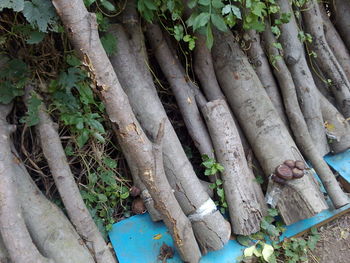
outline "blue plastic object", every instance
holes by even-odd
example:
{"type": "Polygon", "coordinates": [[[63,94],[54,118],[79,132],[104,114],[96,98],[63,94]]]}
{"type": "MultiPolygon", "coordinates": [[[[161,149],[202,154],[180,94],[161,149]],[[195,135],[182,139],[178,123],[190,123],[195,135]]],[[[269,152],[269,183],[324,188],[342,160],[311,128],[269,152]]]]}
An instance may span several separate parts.
{"type": "Polygon", "coordinates": [[[324,158],[328,164],[342,176],[346,181],[350,183],[350,149],[346,151],[335,155],[328,155],[324,157],[324,158]]]}
{"type": "MultiPolygon", "coordinates": [[[[171,236],[162,222],[152,222],[148,214],[134,216],[114,224],[109,236],[114,249],[120,263],[151,263],[162,262],[157,258],[163,242],[169,246],[174,247],[171,236]]],[[[288,226],[281,237],[281,240],[292,237],[312,227],[321,223],[326,220],[331,218],[338,214],[350,209],[350,204],[339,209],[332,209],[326,210],[311,218],[305,219],[288,226]]],[[[219,251],[210,252],[201,258],[200,263],[231,263],[236,262],[237,257],[241,256],[245,247],[241,245],[235,240],[230,240],[226,246],[219,251]]],[[[346,180],[350,183],[350,150],[336,155],[329,155],[325,157],[326,162],[331,166],[346,180]]],[[[176,251],[174,257],[166,262],[173,263],[183,262],[176,251]]]]}

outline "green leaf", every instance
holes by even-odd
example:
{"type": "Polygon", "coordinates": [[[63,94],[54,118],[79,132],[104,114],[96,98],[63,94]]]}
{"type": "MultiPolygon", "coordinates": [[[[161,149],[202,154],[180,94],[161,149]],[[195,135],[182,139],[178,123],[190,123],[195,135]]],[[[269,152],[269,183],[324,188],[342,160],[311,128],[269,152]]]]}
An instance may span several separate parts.
{"type": "Polygon", "coordinates": [[[215,8],[220,9],[225,6],[224,5],[224,3],[223,5],[222,0],[212,0],[212,6],[215,8]]]}
{"type": "Polygon", "coordinates": [[[260,17],[264,17],[262,16],[266,15],[266,5],[262,2],[256,2],[252,7],[251,12],[257,16],[260,17]]]}
{"type": "MultiPolygon", "coordinates": [[[[174,36],[177,41],[181,41],[184,38],[185,43],[186,41],[184,37],[184,29],[182,25],[175,25],[174,28],[174,36]]],[[[188,36],[187,34],[186,36],[188,36]]]]}
{"type": "Polygon", "coordinates": [[[38,114],[40,106],[42,103],[42,101],[34,94],[29,98],[28,103],[28,109],[26,114],[27,115],[20,119],[21,124],[22,123],[26,123],[29,127],[38,124],[40,120],[38,114]]]}
{"type": "Polygon", "coordinates": [[[110,34],[111,33],[107,33],[102,37],[101,38],[101,42],[107,54],[108,55],[112,55],[116,52],[117,46],[117,40],[114,35],[110,34]]]}
{"type": "Polygon", "coordinates": [[[102,6],[109,11],[112,12],[116,10],[115,6],[110,2],[106,0],[101,1],[103,0],[100,1],[102,6]]]}
{"type": "Polygon", "coordinates": [[[263,246],[262,255],[265,261],[269,262],[269,258],[270,258],[274,251],[274,248],[270,245],[265,243],[263,246]]]}
{"type": "Polygon", "coordinates": [[[244,255],[245,257],[249,257],[253,256],[255,249],[256,251],[256,246],[254,245],[250,247],[249,247],[244,250],[244,255]]]}
{"type": "Polygon", "coordinates": [[[145,4],[145,5],[149,10],[153,10],[155,11],[157,10],[157,6],[156,5],[153,1],[154,0],[143,0],[145,4]]]}
{"type": "Polygon", "coordinates": [[[217,179],[215,183],[216,183],[217,186],[219,186],[223,184],[222,180],[221,179],[217,179]]]}
{"type": "Polygon", "coordinates": [[[56,23],[57,21],[57,16],[54,8],[51,1],[43,0],[34,0],[30,1],[25,1],[24,4],[23,14],[27,20],[33,27],[37,27],[41,32],[47,32],[48,26],[56,23]]]}
{"type": "Polygon", "coordinates": [[[210,168],[215,164],[215,160],[211,158],[208,158],[206,161],[202,162],[202,165],[206,167],[206,168],[210,168]]]}
{"type": "Polygon", "coordinates": [[[117,167],[117,162],[114,160],[108,157],[105,157],[103,160],[104,164],[106,164],[109,168],[114,169],[117,167]]]}
{"type": "Polygon", "coordinates": [[[279,38],[279,37],[281,33],[281,32],[278,26],[271,26],[271,30],[274,35],[278,38],[279,38]]]}
{"type": "Polygon", "coordinates": [[[65,147],[65,154],[68,156],[73,156],[74,154],[73,147],[69,145],[65,147]]]}
{"type": "Polygon", "coordinates": [[[107,202],[108,198],[107,199],[106,195],[102,194],[99,194],[97,195],[100,202],[107,202]]]}
{"type": "Polygon", "coordinates": [[[84,3],[86,7],[90,7],[92,4],[96,2],[96,0],[84,0],[84,3]]]}
{"type": "Polygon", "coordinates": [[[126,193],[122,193],[120,196],[121,199],[127,199],[129,196],[129,192],[124,192],[126,193]]]}
{"type": "Polygon", "coordinates": [[[211,49],[213,45],[213,41],[214,41],[211,27],[209,23],[208,24],[206,28],[206,45],[208,49],[211,49]]]}
{"type": "Polygon", "coordinates": [[[220,188],[218,188],[217,191],[218,196],[222,198],[224,198],[224,189],[220,188]]]}
{"type": "Polygon", "coordinates": [[[75,55],[67,55],[66,60],[66,61],[69,65],[73,67],[80,66],[81,64],[80,58],[79,60],[75,55]]]}
{"type": "Polygon", "coordinates": [[[77,137],[77,143],[80,148],[85,145],[89,138],[89,131],[85,129],[84,129],[81,134],[77,137]]]}
{"type": "Polygon", "coordinates": [[[278,210],[277,209],[269,208],[268,211],[269,216],[273,217],[278,216],[278,210]]]}
{"type": "Polygon", "coordinates": [[[188,6],[190,9],[194,8],[197,4],[197,0],[191,0],[189,1],[188,2],[188,6]]]}
{"type": "Polygon", "coordinates": [[[273,43],[273,46],[279,50],[282,50],[283,49],[281,44],[282,43],[277,42],[273,43]]]}
{"type": "Polygon", "coordinates": [[[204,13],[201,13],[194,19],[193,24],[193,30],[195,31],[199,28],[204,26],[208,24],[210,18],[210,14],[206,12],[202,12],[204,13]]]}
{"type": "Polygon", "coordinates": [[[200,0],[197,2],[201,5],[205,6],[209,6],[211,2],[211,0],[200,0]]]}
{"type": "Polygon", "coordinates": [[[22,0],[1,0],[0,3],[0,10],[1,12],[4,8],[13,9],[13,11],[18,12],[22,11],[24,7],[24,1],[22,0]]]}
{"type": "Polygon", "coordinates": [[[236,238],[237,242],[242,245],[245,246],[249,246],[250,244],[251,246],[252,240],[247,236],[238,235],[236,238]]]}
{"type": "Polygon", "coordinates": [[[44,38],[45,37],[45,33],[36,31],[34,31],[29,34],[29,39],[28,39],[25,41],[29,44],[37,44],[41,42],[44,38]]]}
{"type": "Polygon", "coordinates": [[[225,32],[226,30],[227,32],[227,27],[225,23],[225,22],[222,17],[217,14],[211,14],[211,21],[214,25],[217,28],[221,31],[225,32]]]}

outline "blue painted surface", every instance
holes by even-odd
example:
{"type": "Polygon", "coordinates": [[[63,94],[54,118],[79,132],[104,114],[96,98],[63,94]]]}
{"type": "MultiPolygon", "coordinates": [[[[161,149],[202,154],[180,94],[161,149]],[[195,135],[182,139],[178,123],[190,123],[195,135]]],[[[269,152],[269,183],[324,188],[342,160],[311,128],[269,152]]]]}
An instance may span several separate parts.
{"type": "MultiPolygon", "coordinates": [[[[173,247],[173,241],[165,225],[161,222],[153,223],[148,214],[134,216],[114,224],[109,236],[120,263],[151,263],[162,262],[157,259],[161,247],[163,243],[173,247]],[[153,238],[160,234],[161,238],[157,239],[153,238]]],[[[311,218],[305,219],[286,227],[286,230],[281,237],[281,240],[294,236],[328,219],[341,212],[350,208],[350,204],[337,210],[332,209],[326,210],[311,218]]],[[[222,250],[218,251],[210,252],[201,259],[200,263],[231,263],[236,262],[237,257],[241,256],[245,247],[244,247],[234,240],[230,240],[226,246],[222,250]]],[[[338,171],[340,175],[350,183],[350,150],[343,153],[335,155],[329,155],[324,158],[328,164],[338,171]]],[[[174,257],[166,261],[170,263],[175,263],[182,262],[176,251],[174,257]]]]}
{"type": "Polygon", "coordinates": [[[335,170],[346,180],[350,183],[350,149],[346,151],[345,152],[334,155],[328,155],[324,157],[324,158],[329,165],[335,170]]]}

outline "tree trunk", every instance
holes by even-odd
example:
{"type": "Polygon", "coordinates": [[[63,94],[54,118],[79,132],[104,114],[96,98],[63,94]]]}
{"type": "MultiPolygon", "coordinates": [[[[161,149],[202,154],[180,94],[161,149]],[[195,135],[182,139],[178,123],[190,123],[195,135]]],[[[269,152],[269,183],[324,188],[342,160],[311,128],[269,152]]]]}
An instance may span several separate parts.
{"type": "Polygon", "coordinates": [[[183,69],[177,57],[174,55],[164,39],[163,34],[159,26],[155,24],[149,24],[147,28],[147,36],[155,54],[155,56],[160,66],[170,85],[189,133],[193,140],[201,155],[210,155],[213,151],[213,146],[205,124],[201,116],[196,103],[193,92],[187,82],[188,81],[183,69]]]}
{"type": "Polygon", "coordinates": [[[157,145],[152,144],[144,133],[131,108],[128,98],[122,89],[117,77],[109,60],[103,48],[98,35],[96,19],[93,14],[88,13],[84,5],[83,1],[79,0],[73,1],[52,1],[66,28],[76,49],[88,67],[93,78],[96,82],[98,93],[105,105],[107,113],[114,126],[118,141],[126,155],[132,156],[132,162],[136,163],[139,175],[156,204],[156,206],[171,234],[182,259],[189,262],[198,262],[200,257],[200,252],[188,220],[182,212],[166,179],[162,164],[158,162],[159,156],[155,155],[154,149],[157,145]],[[168,198],[161,200],[160,194],[164,192],[168,194],[168,198]]]}
{"type": "Polygon", "coordinates": [[[328,45],[324,34],[323,27],[323,22],[318,5],[316,0],[311,0],[305,3],[305,11],[303,11],[304,23],[308,32],[312,35],[313,39],[310,45],[312,49],[317,55],[315,59],[323,73],[328,78],[332,81],[330,87],[338,105],[341,111],[345,117],[350,117],[350,84],[345,73],[332,52],[328,45]]]}
{"type": "Polygon", "coordinates": [[[289,128],[289,124],[286,116],[284,108],[279,89],[273,75],[267,58],[261,46],[259,34],[254,30],[249,30],[248,33],[250,42],[250,46],[247,50],[248,58],[260,80],[276,110],[279,116],[288,129],[289,128]]]}
{"type": "Polygon", "coordinates": [[[254,186],[255,178],[252,172],[248,167],[237,129],[236,129],[234,121],[231,116],[228,106],[224,100],[215,100],[206,104],[203,109],[206,120],[212,140],[213,140],[218,160],[223,166],[224,170],[222,173],[222,177],[225,194],[225,199],[228,206],[233,232],[240,235],[250,235],[260,230],[260,221],[263,216],[263,211],[266,205],[265,203],[259,203],[259,196],[263,195],[261,189],[257,193],[254,186]]]}
{"type": "Polygon", "coordinates": [[[283,47],[285,61],[293,78],[298,93],[299,103],[308,127],[308,129],[315,145],[322,156],[328,153],[328,146],[319,102],[317,94],[317,88],[314,82],[306,61],[305,56],[304,48],[298,37],[298,28],[290,4],[288,0],[276,0],[281,9],[281,13],[290,13],[291,17],[289,23],[281,25],[281,32],[280,41],[283,47]]]}
{"type": "Polygon", "coordinates": [[[350,4],[348,1],[340,0],[335,0],[331,3],[333,3],[335,7],[335,15],[334,13],[335,19],[335,26],[337,30],[342,38],[349,51],[350,49],[350,22],[348,18],[348,16],[350,13],[350,4]]]}
{"type": "Polygon", "coordinates": [[[39,117],[40,121],[37,127],[37,132],[39,136],[43,152],[49,166],[57,188],[70,219],[75,227],[78,233],[92,252],[97,263],[112,263],[116,261],[95,224],[81,196],[73,175],[68,164],[65,153],[56,129],[54,128],[54,124],[47,112],[45,105],[41,104],[39,112],[39,117]]]}
{"type": "Polygon", "coordinates": [[[348,80],[350,80],[350,55],[348,50],[339,34],[330,20],[323,5],[319,4],[319,8],[321,13],[323,24],[324,33],[328,44],[336,58],[346,74],[348,80]]]}
{"type": "MultiPolygon", "coordinates": [[[[299,107],[296,91],[290,72],[282,59],[280,59],[275,62],[275,73],[280,85],[286,109],[297,144],[307,159],[309,159],[314,167],[335,207],[338,208],[348,204],[348,199],[341,189],[332,172],[323,158],[317,150],[313,142],[309,133],[301,111],[299,107]]],[[[264,32],[264,38],[266,41],[266,47],[271,57],[279,55],[279,52],[273,45],[276,41],[271,31],[267,28],[264,32]]]]}
{"type": "Polygon", "coordinates": [[[12,110],[12,105],[6,105],[0,104],[0,181],[0,232],[11,259],[15,263],[19,262],[28,263],[43,263],[54,262],[46,258],[40,253],[34,244],[29,233],[22,214],[20,203],[18,199],[19,192],[17,190],[14,180],[14,170],[11,168],[14,161],[12,157],[11,150],[10,134],[15,130],[15,126],[8,124],[6,120],[7,115],[12,110]]]}
{"type": "MultiPolygon", "coordinates": [[[[214,66],[220,84],[237,118],[247,137],[257,158],[262,166],[266,175],[273,173],[276,167],[284,162],[285,160],[298,158],[298,150],[294,142],[285,126],[280,119],[258,78],[238,44],[235,41],[231,33],[220,33],[216,31],[213,49],[214,66]]],[[[290,224],[302,219],[310,217],[327,208],[327,206],[318,187],[311,178],[306,176],[298,180],[291,182],[283,189],[277,205],[286,224],[290,224]],[[288,191],[293,193],[292,198],[285,193],[288,191]],[[288,203],[288,210],[280,210],[288,203]]]]}
{"type": "MultiPolygon", "coordinates": [[[[175,191],[175,195],[183,210],[186,215],[195,214],[198,209],[211,200],[199,181],[194,171],[168,118],[157,94],[153,82],[148,81],[144,81],[144,76],[138,68],[133,55],[129,49],[127,39],[121,27],[117,25],[113,25],[112,30],[119,40],[120,46],[118,53],[111,58],[113,65],[118,71],[118,76],[122,83],[124,88],[128,95],[133,108],[144,129],[154,137],[157,132],[157,124],[161,120],[165,118],[165,128],[163,146],[164,166],[167,177],[172,187],[175,191]]],[[[225,243],[227,243],[230,236],[230,226],[224,219],[219,211],[213,211],[209,214],[198,220],[193,220],[192,224],[197,240],[200,245],[204,254],[208,250],[216,250],[222,248],[225,243]]]]}

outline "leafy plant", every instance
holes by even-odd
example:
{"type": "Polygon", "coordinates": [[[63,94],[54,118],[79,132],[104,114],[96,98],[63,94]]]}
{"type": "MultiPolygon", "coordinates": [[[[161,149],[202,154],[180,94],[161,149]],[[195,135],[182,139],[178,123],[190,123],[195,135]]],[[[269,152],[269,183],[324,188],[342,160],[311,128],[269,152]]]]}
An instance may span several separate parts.
{"type": "MultiPolygon", "coordinates": [[[[224,171],[224,167],[220,164],[215,161],[215,159],[211,158],[207,155],[203,155],[202,158],[202,164],[205,168],[205,175],[207,176],[214,175],[220,172],[224,171]]],[[[215,202],[217,206],[220,206],[220,212],[224,214],[227,208],[227,203],[225,199],[225,195],[223,187],[223,183],[222,180],[218,179],[213,183],[209,186],[209,187],[214,190],[219,198],[219,200],[215,202]]]]}
{"type": "Polygon", "coordinates": [[[306,262],[308,258],[307,255],[308,251],[314,250],[319,239],[319,235],[316,228],[311,228],[311,233],[306,239],[300,238],[292,238],[280,242],[281,235],[285,230],[280,220],[276,222],[275,219],[278,215],[278,211],[275,209],[269,209],[268,211],[269,215],[263,218],[261,222],[261,231],[249,236],[238,236],[237,241],[244,246],[247,246],[242,257],[239,258],[240,261],[253,257],[258,259],[259,262],[264,262],[275,263],[279,259],[284,262],[289,263],[306,262]]]}
{"type": "Polygon", "coordinates": [[[16,96],[20,96],[24,95],[24,87],[28,80],[29,74],[28,68],[26,64],[22,61],[18,59],[13,59],[8,61],[4,67],[0,72],[0,103],[7,104],[11,102],[16,96]]]}

